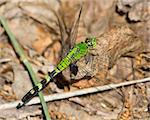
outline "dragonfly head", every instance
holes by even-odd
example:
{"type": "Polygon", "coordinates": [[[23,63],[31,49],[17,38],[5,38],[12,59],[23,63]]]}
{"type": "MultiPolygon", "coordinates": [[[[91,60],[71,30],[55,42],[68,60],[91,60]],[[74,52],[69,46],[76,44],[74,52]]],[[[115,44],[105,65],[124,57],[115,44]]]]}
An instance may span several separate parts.
{"type": "Polygon", "coordinates": [[[85,43],[87,44],[88,48],[95,48],[96,46],[96,38],[94,37],[88,37],[90,38],[86,38],[85,43]]]}

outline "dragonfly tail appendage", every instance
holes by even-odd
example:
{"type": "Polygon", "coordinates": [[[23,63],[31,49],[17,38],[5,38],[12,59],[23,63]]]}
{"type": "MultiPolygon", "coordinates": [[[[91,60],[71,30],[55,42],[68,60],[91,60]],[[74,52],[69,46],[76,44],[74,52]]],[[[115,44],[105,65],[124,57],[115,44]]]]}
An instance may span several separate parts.
{"type": "Polygon", "coordinates": [[[16,108],[18,109],[24,106],[26,105],[24,104],[26,104],[34,97],[39,93],[37,92],[39,92],[45,88],[50,82],[56,74],[56,71],[55,70],[51,72],[49,72],[49,77],[48,77],[45,79],[44,79],[30,90],[21,100],[21,101],[17,106],[16,108]]]}
{"type": "Polygon", "coordinates": [[[25,106],[25,104],[29,102],[32,98],[36,96],[39,91],[38,88],[38,86],[33,87],[23,98],[22,98],[20,103],[18,104],[16,108],[18,109],[24,106],[25,106]]]}
{"type": "Polygon", "coordinates": [[[50,80],[48,80],[48,81],[44,79],[45,80],[43,80],[35,86],[22,98],[20,103],[18,104],[16,108],[18,109],[24,106],[26,105],[24,104],[26,104],[34,97],[39,93],[37,92],[40,92],[42,90],[48,85],[52,78],[50,76],[50,80]]]}

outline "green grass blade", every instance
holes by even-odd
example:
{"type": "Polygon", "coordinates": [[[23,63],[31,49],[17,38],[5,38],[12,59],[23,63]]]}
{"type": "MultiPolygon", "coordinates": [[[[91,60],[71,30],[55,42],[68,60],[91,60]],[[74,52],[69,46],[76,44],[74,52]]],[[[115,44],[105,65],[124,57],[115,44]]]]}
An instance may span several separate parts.
{"type": "MultiPolygon", "coordinates": [[[[38,83],[37,80],[38,79],[33,70],[30,63],[29,63],[26,55],[25,54],[25,53],[20,45],[15,38],[15,37],[12,33],[9,27],[5,18],[1,16],[0,17],[0,21],[5,30],[8,35],[13,46],[16,52],[20,58],[20,59],[26,67],[29,73],[34,84],[35,85],[38,83]]],[[[44,99],[42,92],[39,92],[38,94],[42,105],[46,120],[51,120],[48,110],[48,108],[44,99]]]]}

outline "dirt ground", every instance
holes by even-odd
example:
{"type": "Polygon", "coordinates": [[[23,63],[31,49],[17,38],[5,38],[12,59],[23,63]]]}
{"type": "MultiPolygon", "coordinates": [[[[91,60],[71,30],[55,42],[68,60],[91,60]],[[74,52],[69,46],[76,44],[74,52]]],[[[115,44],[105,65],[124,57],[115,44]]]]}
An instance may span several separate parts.
{"type": "MultiPolygon", "coordinates": [[[[54,66],[68,53],[70,48],[76,43],[83,41],[88,37],[95,36],[97,39],[97,45],[95,49],[91,51],[88,55],[77,62],[78,71],[76,76],[72,76],[69,68],[62,72],[63,77],[58,77],[43,90],[44,95],[74,91],[87,88],[106,85],[115,83],[116,84],[127,81],[138,80],[145,78],[150,78],[150,0],[0,0],[0,16],[4,16],[8,21],[9,27],[22,47],[28,57],[28,59],[40,81],[48,72],[53,70],[54,66]],[[79,17],[79,12],[82,6],[80,21],[77,21],[79,17]],[[79,25],[74,25],[79,22],[79,25]]],[[[145,82],[118,88],[96,93],[78,96],[70,98],[55,101],[47,102],[48,110],[52,120],[150,120],[150,82],[145,82]]],[[[4,104],[13,102],[22,98],[32,87],[31,79],[27,70],[19,58],[14,49],[4,28],[0,25],[0,106],[4,104]]],[[[35,105],[26,106],[20,109],[12,108],[4,109],[0,107],[0,120],[45,120],[40,103],[35,105]]]]}

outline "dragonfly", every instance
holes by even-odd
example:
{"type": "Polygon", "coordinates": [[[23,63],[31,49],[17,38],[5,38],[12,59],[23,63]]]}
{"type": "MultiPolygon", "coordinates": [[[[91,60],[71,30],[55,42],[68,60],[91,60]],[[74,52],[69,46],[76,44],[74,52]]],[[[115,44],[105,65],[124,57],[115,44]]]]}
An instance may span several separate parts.
{"type": "MultiPolygon", "coordinates": [[[[45,79],[44,79],[35,86],[28,92],[26,94],[21,100],[21,101],[17,106],[16,108],[18,109],[24,106],[34,97],[38,94],[38,92],[42,91],[52,80],[52,79],[67,68],[72,64],[76,62],[80,59],[88,54],[90,50],[96,47],[97,40],[96,37],[87,37],[85,40],[75,45],[74,46],[74,47],[70,49],[68,53],[56,66],[52,72],[48,72],[48,75],[46,75],[45,79]]],[[[74,28],[77,28],[78,26],[80,16],[82,8],[81,10],[80,8],[79,18],[77,20],[76,24],[74,24],[74,28]]],[[[77,34],[77,29],[76,31],[73,32],[77,34]]],[[[74,40],[76,37],[75,35],[74,40]]]]}

